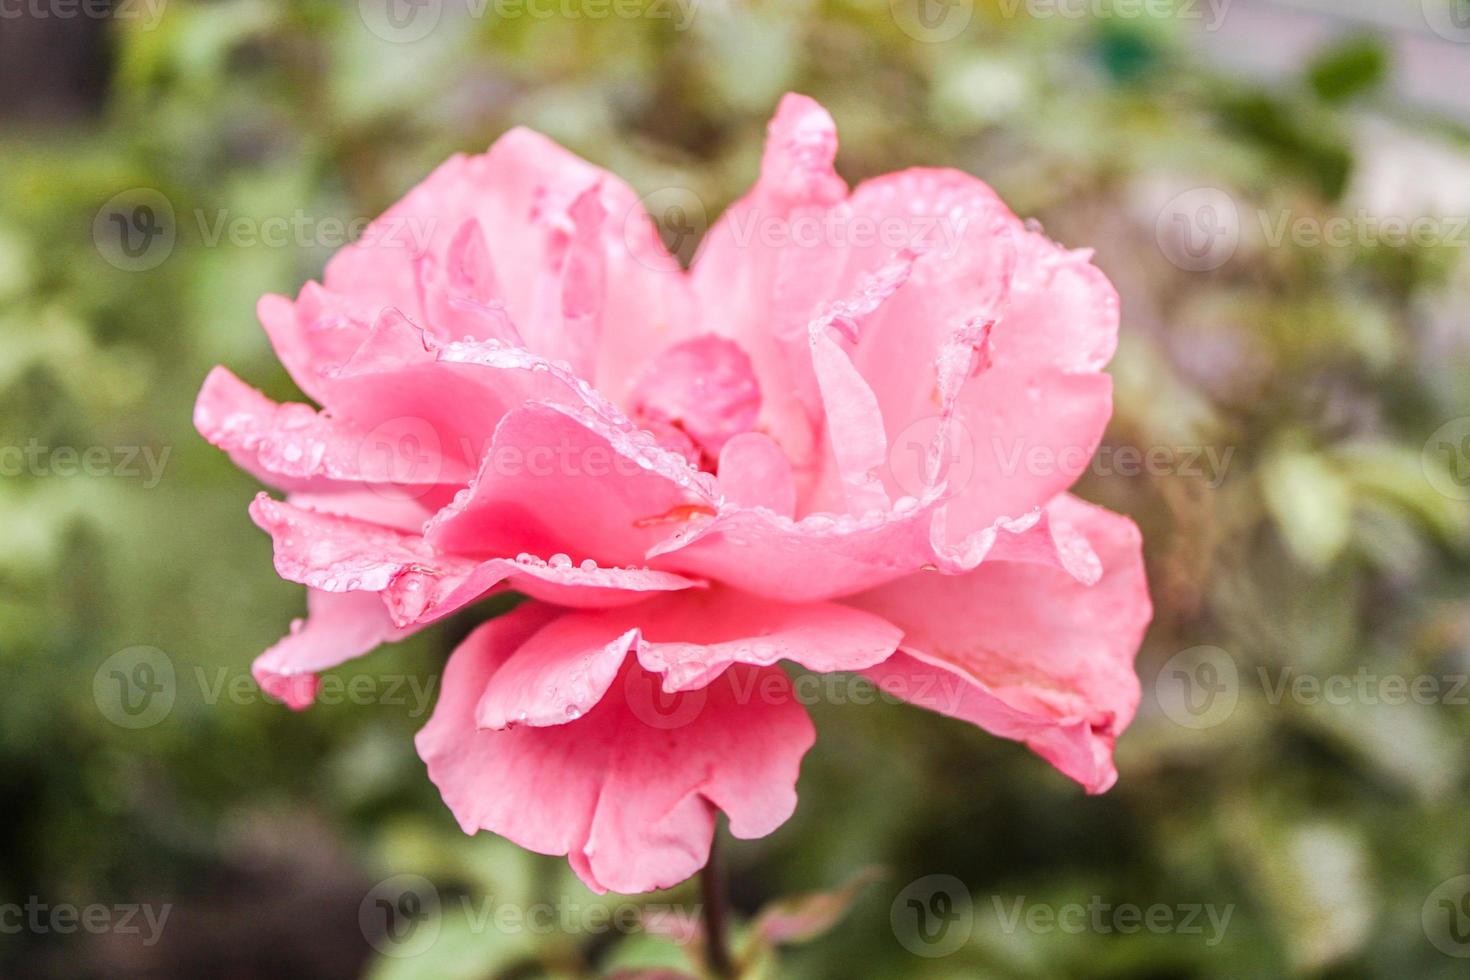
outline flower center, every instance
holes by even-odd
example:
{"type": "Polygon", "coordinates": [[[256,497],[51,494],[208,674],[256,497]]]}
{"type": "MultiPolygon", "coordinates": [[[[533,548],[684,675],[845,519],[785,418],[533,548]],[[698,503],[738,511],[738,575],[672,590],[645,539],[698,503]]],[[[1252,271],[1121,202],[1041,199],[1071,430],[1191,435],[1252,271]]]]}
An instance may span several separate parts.
{"type": "Polygon", "coordinates": [[[652,430],[666,447],[683,453],[696,465],[711,472],[724,444],[736,435],[753,430],[759,415],[762,394],[749,356],[734,342],[711,333],[666,348],[645,368],[634,385],[630,408],[635,421],[652,430]]]}

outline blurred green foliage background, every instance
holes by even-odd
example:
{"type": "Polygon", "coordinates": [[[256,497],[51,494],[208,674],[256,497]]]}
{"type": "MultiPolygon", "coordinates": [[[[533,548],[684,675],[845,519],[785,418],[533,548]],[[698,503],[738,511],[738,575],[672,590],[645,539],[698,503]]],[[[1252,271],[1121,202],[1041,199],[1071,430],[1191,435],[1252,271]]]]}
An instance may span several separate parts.
{"type": "MultiPolygon", "coordinates": [[[[1339,19],[1278,77],[1215,66],[1214,49],[1253,44],[1223,30],[1242,9],[1185,1],[1126,18],[1111,4],[1072,5],[1088,16],[1047,16],[1007,1],[935,4],[926,22],[900,0],[649,3],[641,16],[594,17],[577,1],[546,18],[428,3],[438,23],[420,40],[387,39],[370,3],[173,0],[155,9],[134,1],[105,20],[27,16],[0,21],[0,51],[10,62],[0,134],[0,447],[43,446],[45,465],[6,469],[0,494],[0,902],[170,906],[157,943],[123,931],[3,930],[0,976],[481,978],[593,975],[650,963],[690,970],[679,947],[641,930],[495,928],[467,913],[490,904],[598,907],[559,861],[459,832],[412,751],[446,653],[485,607],[336,671],[370,693],[294,714],[262,699],[247,666],[302,610],[302,592],[272,574],[269,544],[244,513],[256,485],[192,433],[191,402],[209,366],[223,362],[277,398],[295,394],[254,321],[255,298],[316,276],[332,250],[330,224],[371,218],[452,152],[481,150],[510,125],[526,123],[623,176],[642,192],[687,187],[716,214],[754,179],[765,120],[783,91],[802,90],[828,105],[844,139],[838,166],[851,181],[908,165],[953,165],[978,174],[1065,244],[1091,247],[1125,298],[1114,424],[1081,494],[1134,516],[1144,528],[1157,617],[1138,662],[1145,703],[1119,747],[1120,784],[1091,799],[1021,747],[901,705],[814,705],[821,740],[804,766],[798,815],[775,836],[727,849],[732,902],[744,921],[778,897],[831,888],[876,865],[836,927],[765,964],[766,975],[799,978],[1465,976],[1470,909],[1452,879],[1469,873],[1470,569],[1466,551],[1470,453],[1469,143],[1452,115],[1426,109],[1394,84],[1405,68],[1393,30],[1339,19]],[[435,941],[407,957],[362,930],[359,907],[376,882],[401,872],[426,876],[443,899],[435,941]],[[130,272],[92,233],[106,201],[144,187],[172,207],[173,247],[154,268],[130,272]],[[138,645],[163,651],[175,674],[167,716],[134,729],[103,708],[109,658],[138,645]],[[968,932],[946,956],[926,956],[901,925],[905,889],[935,873],[957,877],[970,900],[968,932]],[[1015,924],[1019,907],[1139,906],[1200,907],[1200,930],[1015,924]],[[221,221],[300,217],[316,230],[274,245],[213,236],[221,221]],[[109,472],[69,475],[56,447],[104,448],[109,472]],[[1383,216],[1433,221],[1417,243],[1361,230],[1383,216]],[[1313,696],[1300,678],[1353,678],[1348,697],[1313,696]],[[1433,697],[1394,699],[1389,678],[1431,679],[1433,697]],[[1350,241],[1315,242],[1305,230],[1346,218],[1350,241]],[[1158,466],[1128,467],[1125,447],[1162,449],[1158,466]],[[1222,217],[1229,255],[1196,247],[1222,217]],[[1234,214],[1179,207],[1221,193],[1234,214]],[[1215,41],[1190,11],[1224,14],[1215,41]],[[955,38],[940,37],[955,10],[970,18],[955,38]],[[1214,936],[1204,910],[1230,917],[1214,936]],[[388,696],[385,677],[416,681],[388,696]],[[150,481],[142,450],[164,465],[150,481]]],[[[1463,74],[1470,47],[1423,31],[1425,43],[1463,74]]],[[[697,903],[694,884],[649,901],[697,903]]]]}

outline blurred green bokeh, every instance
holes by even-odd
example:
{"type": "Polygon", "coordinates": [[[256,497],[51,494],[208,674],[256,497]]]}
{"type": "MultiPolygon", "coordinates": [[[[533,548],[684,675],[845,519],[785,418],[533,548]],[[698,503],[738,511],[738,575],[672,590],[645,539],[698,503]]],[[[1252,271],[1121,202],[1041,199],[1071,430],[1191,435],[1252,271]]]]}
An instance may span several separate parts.
{"type": "MultiPolygon", "coordinates": [[[[895,704],[812,706],[821,738],[804,765],[798,815],[772,838],[727,847],[732,902],[744,922],[777,898],[828,889],[879,865],[834,929],[783,951],[765,975],[796,978],[1464,976],[1470,948],[1470,804],[1470,565],[1466,552],[1470,491],[1470,149],[1463,127],[1416,104],[1394,85],[1404,67],[1393,29],[1337,24],[1277,79],[1210,66],[1195,2],[1071,5],[926,1],[927,20],[902,0],[737,2],[609,4],[455,6],[423,0],[436,25],[410,42],[370,3],[221,1],[131,3],[106,22],[77,18],[40,28],[97,34],[96,47],[57,45],[33,78],[8,78],[0,140],[0,797],[0,903],[168,907],[163,930],[20,928],[0,913],[0,976],[573,977],[656,963],[688,969],[679,947],[645,931],[597,927],[596,900],[555,860],[459,832],[412,751],[446,653],[486,607],[334,671],[338,696],[300,715],[263,700],[247,667],[302,610],[301,590],[273,576],[269,545],[244,513],[256,485],[191,431],[192,397],[216,362],[283,399],[295,395],[254,320],[255,299],[318,275],[342,227],[374,216],[452,152],[481,150],[512,124],[537,128],[647,192],[686,187],[715,215],[754,179],[765,120],[783,91],[802,90],[830,107],[844,140],[838,166],[850,181],[910,165],[952,165],[979,175],[1062,243],[1092,247],[1125,299],[1114,422],[1081,492],[1143,525],[1157,617],[1138,662],[1144,706],[1118,748],[1119,786],[1091,799],[1022,747],[895,704]],[[401,873],[425,876],[442,900],[434,939],[407,956],[359,926],[374,884],[401,873]],[[156,265],[121,254],[93,226],[107,201],[145,192],[174,241],[156,265]],[[958,878],[973,927],[943,951],[905,931],[906,895],[932,895],[936,874],[958,878]],[[112,670],[170,667],[165,716],[121,716],[105,695],[112,670]],[[560,907],[549,929],[486,922],[486,908],[560,907]],[[1167,909],[1168,925],[1133,927],[1096,906],[1167,909]],[[93,94],[58,95],[68,72],[100,79],[93,94]],[[279,242],[246,236],[274,223],[293,226],[279,242]],[[1405,242],[1383,220],[1420,221],[1405,242]]],[[[1423,39],[1463,75],[1470,47],[1427,30],[1423,39]]],[[[694,884],[646,902],[698,903],[694,884]]]]}

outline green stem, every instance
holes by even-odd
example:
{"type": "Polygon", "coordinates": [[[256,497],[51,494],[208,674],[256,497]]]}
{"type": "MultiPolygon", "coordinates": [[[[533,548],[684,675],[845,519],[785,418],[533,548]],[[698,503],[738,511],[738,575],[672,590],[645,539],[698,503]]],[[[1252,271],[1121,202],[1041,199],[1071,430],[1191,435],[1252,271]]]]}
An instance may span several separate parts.
{"type": "Polygon", "coordinates": [[[722,980],[732,980],[736,975],[728,944],[726,925],[728,918],[728,908],[724,885],[723,865],[720,848],[720,839],[717,831],[711,846],[709,859],[701,874],[701,883],[706,955],[707,965],[711,975],[722,980]]]}

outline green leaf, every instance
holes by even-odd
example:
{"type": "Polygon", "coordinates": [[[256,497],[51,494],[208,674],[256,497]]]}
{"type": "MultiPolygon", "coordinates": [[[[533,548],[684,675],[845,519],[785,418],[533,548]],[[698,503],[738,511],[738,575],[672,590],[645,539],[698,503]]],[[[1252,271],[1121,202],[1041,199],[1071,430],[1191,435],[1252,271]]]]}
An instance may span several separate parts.
{"type": "Polygon", "coordinates": [[[1352,531],[1352,497],[1350,485],[1323,457],[1307,451],[1284,449],[1271,454],[1262,465],[1261,480],[1266,504],[1288,546],[1302,562],[1321,571],[1331,564],[1349,542],[1352,531]]]}

